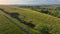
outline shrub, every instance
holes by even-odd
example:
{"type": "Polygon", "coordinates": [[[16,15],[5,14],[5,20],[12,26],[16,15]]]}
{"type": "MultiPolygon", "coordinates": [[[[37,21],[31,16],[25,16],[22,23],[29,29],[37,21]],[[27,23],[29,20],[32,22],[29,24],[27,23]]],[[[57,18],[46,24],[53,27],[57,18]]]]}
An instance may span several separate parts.
{"type": "Polygon", "coordinates": [[[48,9],[42,9],[41,12],[44,13],[48,14],[49,13],[48,9]]]}
{"type": "Polygon", "coordinates": [[[57,31],[53,29],[53,27],[48,26],[44,25],[46,26],[43,25],[42,26],[38,26],[38,27],[34,29],[38,30],[39,34],[55,34],[56,32],[54,31],[57,31]]]}

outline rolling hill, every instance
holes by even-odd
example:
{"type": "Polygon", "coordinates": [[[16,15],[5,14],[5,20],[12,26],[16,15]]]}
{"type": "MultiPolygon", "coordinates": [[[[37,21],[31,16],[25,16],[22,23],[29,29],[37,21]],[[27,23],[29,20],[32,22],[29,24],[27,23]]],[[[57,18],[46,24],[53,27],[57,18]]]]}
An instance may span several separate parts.
{"type": "Polygon", "coordinates": [[[21,8],[14,6],[0,6],[0,34],[44,34],[45,33],[46,34],[46,32],[48,33],[55,34],[59,34],[60,32],[60,18],[55,17],[50,15],[38,12],[27,8],[21,8]],[[44,30],[48,29],[50,30],[46,31],[44,30]],[[41,32],[41,27],[43,27],[42,30],[41,32]],[[51,27],[53,29],[50,29],[51,27]],[[45,28],[46,26],[46,29],[45,28]],[[47,28],[47,27],[48,27],[49,28],[47,28]],[[44,28],[44,29],[43,30],[43,28],[44,28]]]}

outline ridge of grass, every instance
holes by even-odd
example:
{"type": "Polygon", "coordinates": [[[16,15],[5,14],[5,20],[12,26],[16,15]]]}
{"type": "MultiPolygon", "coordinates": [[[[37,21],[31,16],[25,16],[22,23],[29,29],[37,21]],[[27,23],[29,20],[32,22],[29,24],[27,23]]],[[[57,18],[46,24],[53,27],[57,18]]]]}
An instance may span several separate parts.
{"type": "MultiPolygon", "coordinates": [[[[3,8],[4,10],[8,12],[15,12],[19,14],[19,18],[23,19],[24,20],[28,22],[32,21],[32,24],[36,25],[36,27],[33,29],[30,27],[21,23],[17,20],[15,18],[10,18],[13,19],[16,22],[25,28],[27,28],[29,31],[32,32],[32,34],[37,34],[38,33],[38,30],[35,30],[35,29],[38,29],[38,27],[40,27],[44,25],[44,26],[48,26],[49,27],[52,26],[53,28],[54,29],[58,31],[59,34],[59,31],[60,31],[60,18],[57,18],[47,14],[42,13],[30,9],[20,8],[19,7],[16,7],[14,6],[14,7],[13,6],[9,6],[7,7],[7,6],[3,6],[4,7],[0,6],[1,8],[3,8]],[[24,17],[24,16],[26,16],[24,17]],[[15,8],[14,7],[15,7],[15,8]]],[[[3,18],[3,19],[6,19],[6,18],[3,18]]],[[[5,15],[7,15],[6,13],[5,15]]],[[[1,13],[4,14],[4,13],[1,13]]],[[[10,17],[10,16],[8,15],[10,17]]],[[[1,18],[2,19],[2,17],[1,18]]],[[[2,22],[2,21],[1,22],[2,22]]]]}

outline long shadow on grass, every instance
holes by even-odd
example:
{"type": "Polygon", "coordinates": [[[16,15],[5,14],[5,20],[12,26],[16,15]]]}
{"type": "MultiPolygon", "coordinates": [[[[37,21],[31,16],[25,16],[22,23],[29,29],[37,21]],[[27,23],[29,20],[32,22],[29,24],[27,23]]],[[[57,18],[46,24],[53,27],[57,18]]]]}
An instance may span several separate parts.
{"type": "Polygon", "coordinates": [[[4,16],[14,24],[20,28],[20,29],[24,30],[27,34],[31,34],[31,33],[28,29],[24,28],[18,24],[8,17],[4,15],[4,16]]]}
{"type": "Polygon", "coordinates": [[[11,16],[11,17],[16,19],[22,23],[31,27],[32,28],[36,27],[35,26],[35,25],[31,23],[32,21],[28,23],[28,22],[25,21],[18,17],[19,16],[21,16],[17,13],[10,13],[6,11],[5,10],[0,8],[0,10],[7,14],[11,16]]]}

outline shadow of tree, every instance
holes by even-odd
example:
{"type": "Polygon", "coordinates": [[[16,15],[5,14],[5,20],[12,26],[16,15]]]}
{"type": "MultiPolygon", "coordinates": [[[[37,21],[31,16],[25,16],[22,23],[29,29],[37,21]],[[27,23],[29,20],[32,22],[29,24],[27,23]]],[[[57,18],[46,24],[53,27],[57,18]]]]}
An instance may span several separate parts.
{"type": "Polygon", "coordinates": [[[31,27],[32,28],[36,27],[34,26],[36,25],[32,24],[32,21],[29,22],[29,23],[18,17],[21,15],[18,13],[11,13],[13,12],[10,13],[1,8],[0,9],[0,10],[7,14],[11,16],[11,17],[16,19],[22,23],[31,27]]]}

